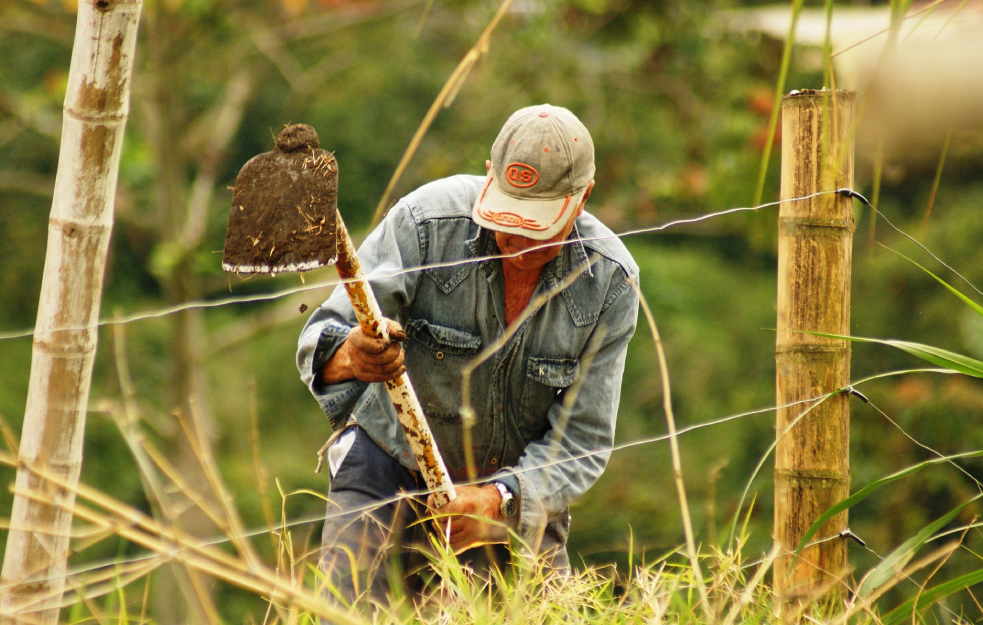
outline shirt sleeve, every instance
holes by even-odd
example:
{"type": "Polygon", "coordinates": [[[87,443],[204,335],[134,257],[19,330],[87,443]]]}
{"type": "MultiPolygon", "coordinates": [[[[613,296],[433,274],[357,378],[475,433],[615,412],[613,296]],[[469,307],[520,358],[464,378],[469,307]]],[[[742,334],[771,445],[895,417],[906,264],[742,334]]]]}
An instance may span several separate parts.
{"type": "Polygon", "coordinates": [[[527,544],[535,548],[546,524],[552,517],[563,511],[594,484],[605,468],[612,449],[628,344],[636,329],[638,312],[638,296],[625,275],[623,281],[612,288],[608,300],[611,304],[600,316],[592,334],[600,343],[574,399],[569,415],[565,415],[564,406],[577,384],[560,393],[550,409],[548,416],[551,427],[545,437],[528,445],[516,466],[499,472],[493,480],[503,482],[518,499],[519,509],[517,532],[527,544]]]}
{"type": "MultiPolygon", "coordinates": [[[[400,201],[379,225],[366,239],[358,251],[359,261],[384,315],[405,324],[404,312],[414,299],[419,272],[406,270],[419,268],[422,263],[418,229],[407,204],[400,201]]],[[[357,321],[344,285],[338,285],[328,300],[315,310],[302,331],[298,343],[297,364],[302,380],[314,396],[334,428],[342,427],[358,400],[370,385],[357,379],[329,385],[322,382],[319,373],[344,342],[357,321]]]]}

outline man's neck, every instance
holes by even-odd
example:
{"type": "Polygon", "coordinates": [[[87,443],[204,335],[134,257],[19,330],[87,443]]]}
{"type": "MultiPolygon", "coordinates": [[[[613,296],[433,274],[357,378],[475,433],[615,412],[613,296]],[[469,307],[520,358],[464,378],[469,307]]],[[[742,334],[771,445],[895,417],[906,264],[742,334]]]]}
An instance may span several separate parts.
{"type": "Polygon", "coordinates": [[[543,266],[533,269],[524,269],[516,268],[505,259],[502,264],[504,283],[506,325],[510,325],[521,313],[525,309],[538,285],[543,270],[543,266]]]}

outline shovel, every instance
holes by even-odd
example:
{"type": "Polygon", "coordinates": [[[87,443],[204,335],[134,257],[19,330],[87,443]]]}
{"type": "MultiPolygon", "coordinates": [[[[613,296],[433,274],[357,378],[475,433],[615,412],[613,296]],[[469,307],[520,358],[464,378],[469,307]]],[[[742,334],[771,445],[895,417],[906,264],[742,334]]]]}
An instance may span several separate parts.
{"type": "MultiPolygon", "coordinates": [[[[363,332],[370,337],[391,340],[382,313],[362,270],[350,237],[337,210],[338,167],[334,155],[319,148],[318,134],[310,125],[297,124],[286,127],[277,138],[275,149],[252,158],[241,169],[234,187],[223,257],[223,270],[240,274],[300,272],[335,264],[363,332]]],[[[403,374],[385,384],[420,470],[438,508],[456,498],[455,490],[407,374],[403,374]]]]}

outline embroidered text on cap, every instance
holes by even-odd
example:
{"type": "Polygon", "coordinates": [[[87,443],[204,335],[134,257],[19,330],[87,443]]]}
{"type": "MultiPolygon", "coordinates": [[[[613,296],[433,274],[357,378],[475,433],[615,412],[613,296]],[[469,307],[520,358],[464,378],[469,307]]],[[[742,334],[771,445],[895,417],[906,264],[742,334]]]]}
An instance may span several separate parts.
{"type": "Polygon", "coordinates": [[[512,163],[506,168],[505,175],[507,181],[513,186],[519,188],[526,188],[535,185],[539,178],[538,172],[531,166],[521,163],[512,163]]]}

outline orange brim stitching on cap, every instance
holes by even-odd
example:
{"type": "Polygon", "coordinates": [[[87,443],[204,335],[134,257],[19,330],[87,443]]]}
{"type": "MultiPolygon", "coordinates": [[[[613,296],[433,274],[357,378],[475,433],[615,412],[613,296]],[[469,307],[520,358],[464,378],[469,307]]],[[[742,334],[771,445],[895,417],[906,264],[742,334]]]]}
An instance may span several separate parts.
{"type": "Polygon", "coordinates": [[[500,226],[508,228],[516,228],[540,232],[551,229],[564,215],[575,194],[568,195],[559,211],[549,225],[544,225],[534,218],[529,218],[510,211],[493,211],[481,206],[494,180],[494,176],[489,173],[476,204],[475,210],[476,216],[500,226]]]}
{"type": "Polygon", "coordinates": [[[478,213],[482,218],[505,227],[517,227],[530,230],[541,231],[548,229],[551,226],[541,225],[537,220],[525,218],[512,212],[492,212],[479,207],[478,213]]]}
{"type": "Polygon", "coordinates": [[[479,199],[479,205],[483,201],[488,189],[490,185],[493,180],[493,176],[489,175],[486,182],[479,199]]]}
{"type": "Polygon", "coordinates": [[[565,212],[566,209],[570,202],[572,196],[568,195],[564,204],[554,220],[551,223],[551,225],[556,223],[565,212]]]}
{"type": "MultiPolygon", "coordinates": [[[[570,203],[572,196],[567,196],[566,201],[558,213],[549,226],[541,225],[537,220],[523,217],[515,213],[509,212],[493,212],[480,207],[477,212],[481,217],[499,225],[507,227],[517,227],[537,231],[542,231],[546,230],[557,222],[562,217],[570,203]]],[[[480,202],[484,197],[483,191],[480,202]]],[[[487,183],[485,191],[488,187],[487,183]]]]}

